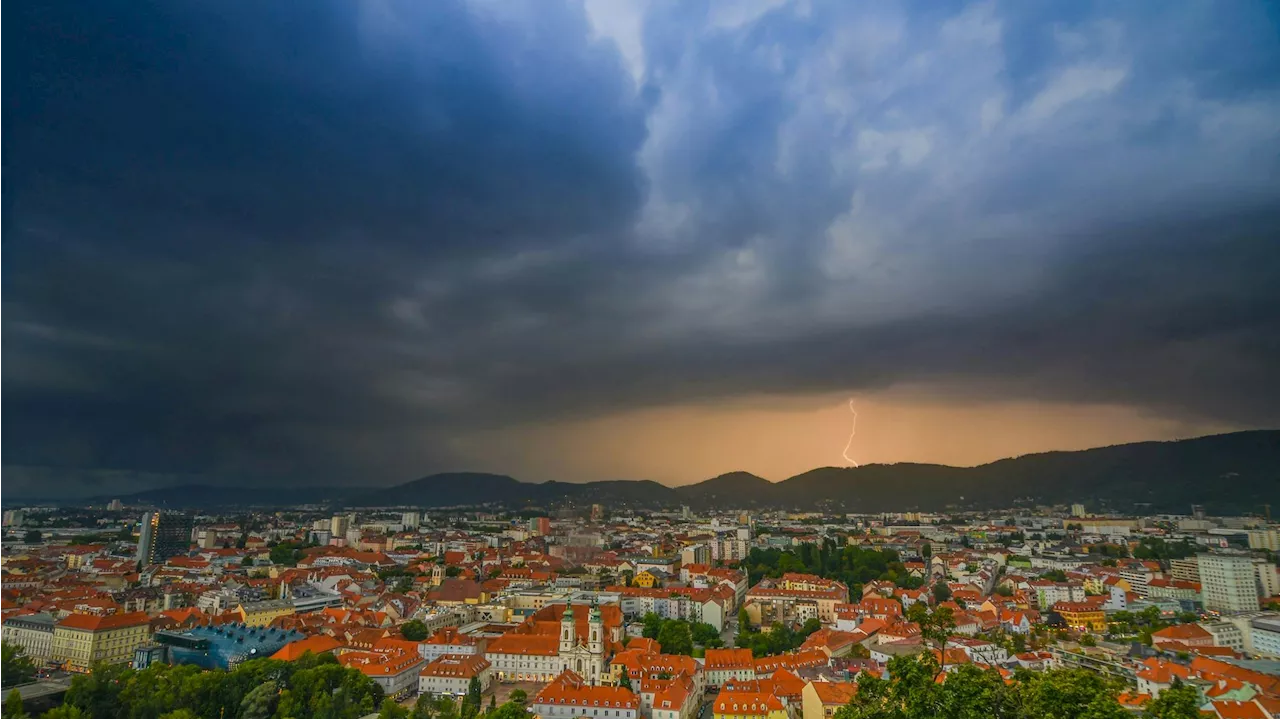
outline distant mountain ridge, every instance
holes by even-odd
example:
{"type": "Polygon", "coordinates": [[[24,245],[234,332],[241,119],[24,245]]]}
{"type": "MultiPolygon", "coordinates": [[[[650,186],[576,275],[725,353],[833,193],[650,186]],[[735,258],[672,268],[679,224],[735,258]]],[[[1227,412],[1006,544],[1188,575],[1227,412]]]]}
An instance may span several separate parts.
{"type": "Polygon", "coordinates": [[[1257,430],[1166,442],[1144,442],[1077,451],[1058,451],[1026,455],[968,468],[916,463],[817,468],[776,483],[746,472],[731,472],[694,484],[672,488],[649,480],[623,481],[525,483],[505,475],[466,472],[442,473],[381,489],[299,488],[170,487],[120,498],[128,503],[150,502],[172,506],[284,505],[329,502],[354,507],[408,507],[499,506],[511,508],[593,504],[654,508],[687,505],[697,508],[773,507],[795,509],[829,508],[852,512],[1001,508],[1020,502],[1032,504],[1086,503],[1095,508],[1187,513],[1191,504],[1203,504],[1209,512],[1257,512],[1266,503],[1280,508],[1280,430],[1257,430]]]}

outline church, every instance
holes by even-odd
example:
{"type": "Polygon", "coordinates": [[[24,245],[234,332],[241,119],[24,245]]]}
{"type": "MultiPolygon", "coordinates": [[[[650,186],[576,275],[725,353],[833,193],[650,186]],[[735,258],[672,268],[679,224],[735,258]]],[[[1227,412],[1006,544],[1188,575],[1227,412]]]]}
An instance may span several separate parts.
{"type": "Polygon", "coordinates": [[[491,642],[484,653],[500,681],[528,681],[549,682],[566,669],[571,670],[590,684],[601,684],[607,682],[611,658],[622,648],[623,630],[622,613],[617,605],[556,605],[545,606],[516,628],[491,642]]]}

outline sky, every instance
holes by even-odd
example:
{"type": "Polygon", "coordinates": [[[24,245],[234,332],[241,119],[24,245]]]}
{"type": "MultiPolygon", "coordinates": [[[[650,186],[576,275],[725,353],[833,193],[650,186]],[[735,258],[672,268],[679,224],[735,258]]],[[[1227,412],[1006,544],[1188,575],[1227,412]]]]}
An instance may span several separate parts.
{"type": "Polygon", "coordinates": [[[850,456],[860,463],[912,461],[971,465],[1013,455],[1280,425],[1280,13],[1272,2],[938,2],[570,0],[314,0],[272,3],[121,0],[79,4],[22,0],[5,6],[3,76],[3,474],[6,493],[100,494],[180,482],[386,485],[445,470],[501,471],[526,480],[652,479],[678,485],[741,469],[775,480],[818,466],[839,466],[858,410],[850,456]]]}

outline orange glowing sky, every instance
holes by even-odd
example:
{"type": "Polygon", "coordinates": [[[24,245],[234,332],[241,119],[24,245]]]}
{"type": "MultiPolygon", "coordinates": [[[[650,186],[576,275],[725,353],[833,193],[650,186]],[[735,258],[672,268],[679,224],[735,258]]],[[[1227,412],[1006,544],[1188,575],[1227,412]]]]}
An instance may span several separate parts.
{"type": "MultiPolygon", "coordinates": [[[[670,485],[688,484],[730,471],[743,470],[777,481],[816,467],[845,465],[841,456],[851,425],[846,396],[806,397],[757,397],[712,404],[684,405],[642,410],[593,419],[504,430],[455,440],[455,448],[487,471],[512,473],[512,467],[524,468],[519,479],[579,481],[606,479],[651,479],[670,485]]],[[[1153,416],[1126,406],[1005,401],[985,402],[930,398],[920,390],[892,390],[858,397],[859,424],[850,455],[861,463],[921,462],[971,466],[1010,456],[1052,450],[1069,450],[1148,440],[1169,440],[1235,430],[1239,427],[1207,422],[1191,423],[1153,416]]]]}

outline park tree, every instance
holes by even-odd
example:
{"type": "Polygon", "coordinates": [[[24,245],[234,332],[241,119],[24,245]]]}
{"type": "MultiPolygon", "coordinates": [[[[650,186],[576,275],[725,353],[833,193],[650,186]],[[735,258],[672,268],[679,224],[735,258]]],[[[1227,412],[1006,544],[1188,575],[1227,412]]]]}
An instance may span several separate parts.
{"type": "MultiPolygon", "coordinates": [[[[522,689],[516,689],[511,692],[507,700],[524,707],[528,702],[528,694],[522,689]]],[[[626,683],[626,687],[630,689],[630,683],[629,678],[625,672],[623,674],[623,679],[626,683]]]]}
{"type": "Polygon", "coordinates": [[[395,701],[388,697],[383,700],[378,715],[378,719],[410,719],[411,715],[410,710],[400,705],[395,701]]]}
{"type": "Polygon", "coordinates": [[[16,688],[9,693],[5,700],[2,713],[0,715],[4,719],[28,719],[29,715],[25,711],[20,692],[16,688]]]}
{"type": "Polygon", "coordinates": [[[26,656],[25,649],[20,645],[3,641],[0,645],[0,682],[5,686],[13,686],[30,682],[35,678],[36,668],[33,662],[26,656]]]}

